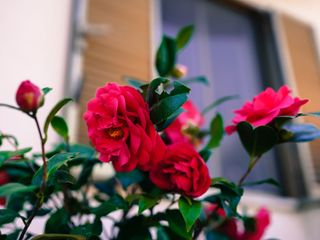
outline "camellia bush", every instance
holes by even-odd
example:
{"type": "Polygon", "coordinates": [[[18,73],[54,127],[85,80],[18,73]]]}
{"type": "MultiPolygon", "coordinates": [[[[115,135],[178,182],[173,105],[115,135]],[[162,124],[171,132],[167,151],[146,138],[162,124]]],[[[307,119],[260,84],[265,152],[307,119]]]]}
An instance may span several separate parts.
{"type": "Polygon", "coordinates": [[[0,151],[0,235],[0,239],[155,239],[163,240],[174,239],[227,239],[246,240],[261,239],[272,219],[266,205],[252,215],[243,214],[239,206],[245,185],[264,184],[278,185],[274,179],[262,179],[257,182],[247,182],[246,178],[264,154],[277,145],[289,142],[310,141],[320,136],[319,131],[315,126],[308,124],[297,124],[291,121],[298,117],[309,115],[320,115],[316,113],[303,114],[299,110],[302,105],[307,104],[308,100],[292,96],[289,88],[283,85],[278,91],[268,88],[236,110],[232,123],[225,128],[221,114],[217,113],[210,123],[209,129],[204,128],[205,119],[204,114],[226,101],[235,97],[229,96],[216,100],[200,112],[188,97],[191,90],[188,86],[190,82],[209,83],[204,77],[187,78],[187,68],[176,63],[177,56],[189,42],[194,30],[192,26],[186,26],[174,37],[164,36],[157,53],[155,63],[159,76],[149,83],[127,78],[128,86],[122,86],[116,83],[109,83],[97,89],[96,94],[89,102],[83,118],[87,125],[91,147],[69,142],[69,132],[67,123],[58,113],[71,99],[67,98],[58,102],[48,114],[44,122],[38,122],[38,113],[45,102],[46,95],[50,93],[50,88],[41,89],[29,81],[23,81],[16,92],[17,107],[1,102],[0,107],[6,107],[20,112],[33,120],[35,125],[34,137],[39,139],[42,152],[32,152],[32,148],[20,148],[18,140],[2,128],[0,134],[0,143],[12,148],[0,151]],[[232,182],[225,178],[210,176],[207,164],[213,149],[218,148],[225,134],[238,134],[242,144],[248,155],[248,167],[238,182],[232,182]],[[93,169],[99,165],[107,165],[114,168],[115,172],[112,176],[106,174],[105,180],[96,181],[93,175],[93,169]],[[61,137],[62,141],[51,150],[47,145],[49,127],[61,137]],[[28,230],[36,218],[40,218],[44,223],[43,232],[35,233],[28,230]],[[81,170],[76,174],[76,168],[81,170]]]}

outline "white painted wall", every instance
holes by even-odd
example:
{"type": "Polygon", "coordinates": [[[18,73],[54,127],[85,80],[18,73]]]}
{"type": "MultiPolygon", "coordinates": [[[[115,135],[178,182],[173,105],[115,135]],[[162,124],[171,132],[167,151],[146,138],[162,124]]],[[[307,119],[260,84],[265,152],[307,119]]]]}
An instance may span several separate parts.
{"type": "MultiPolygon", "coordinates": [[[[47,97],[45,106],[39,113],[41,121],[45,118],[47,113],[50,109],[59,99],[63,97],[67,50],[68,48],[71,7],[72,0],[66,0],[60,1],[54,0],[0,0],[0,102],[15,104],[15,93],[18,86],[22,80],[28,79],[41,87],[52,87],[54,90],[47,97]]],[[[21,142],[21,147],[32,146],[39,150],[39,141],[35,133],[36,130],[32,120],[18,112],[11,110],[0,108],[0,131],[16,135],[21,142]]],[[[57,137],[51,130],[48,145],[57,140],[57,137]]]]}

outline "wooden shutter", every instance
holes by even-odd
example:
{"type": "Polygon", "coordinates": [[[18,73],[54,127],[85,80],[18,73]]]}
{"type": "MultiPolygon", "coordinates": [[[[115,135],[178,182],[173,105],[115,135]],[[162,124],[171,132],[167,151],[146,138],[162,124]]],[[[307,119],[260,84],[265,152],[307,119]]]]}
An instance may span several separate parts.
{"type": "MultiPolygon", "coordinates": [[[[320,110],[320,68],[318,56],[318,50],[315,43],[313,31],[311,27],[304,23],[286,15],[279,15],[279,21],[280,25],[282,46],[286,48],[286,60],[287,69],[289,72],[289,76],[294,84],[298,94],[302,98],[307,98],[311,100],[308,104],[303,107],[303,112],[314,112],[320,110]]],[[[320,140],[309,143],[313,167],[311,173],[315,173],[315,177],[318,182],[320,181],[320,140]]],[[[306,122],[314,123],[320,127],[320,121],[315,118],[310,117],[305,118],[306,122]]],[[[308,156],[302,154],[302,162],[307,160],[308,156]]]]}
{"type": "MultiPolygon", "coordinates": [[[[108,82],[114,82],[123,83],[123,76],[131,76],[139,79],[148,80],[151,76],[150,62],[151,60],[150,21],[150,13],[149,0],[88,0],[87,22],[93,24],[105,25],[108,29],[105,36],[87,36],[86,41],[87,46],[84,56],[84,80],[80,103],[80,114],[82,115],[86,108],[87,101],[93,97],[97,88],[104,85],[108,82]]],[[[81,142],[87,142],[87,130],[84,122],[80,120],[79,133],[78,137],[81,142]]]]}

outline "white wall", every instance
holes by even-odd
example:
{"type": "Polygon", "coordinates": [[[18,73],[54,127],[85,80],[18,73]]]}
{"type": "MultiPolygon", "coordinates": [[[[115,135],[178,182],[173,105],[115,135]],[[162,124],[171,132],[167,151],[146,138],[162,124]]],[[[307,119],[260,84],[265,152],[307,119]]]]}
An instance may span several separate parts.
{"type": "MultiPolygon", "coordinates": [[[[59,99],[63,97],[64,77],[66,65],[66,56],[68,48],[71,7],[72,0],[65,0],[61,1],[53,0],[0,0],[0,102],[15,104],[15,92],[19,84],[23,80],[28,79],[41,87],[51,87],[55,90],[49,94],[44,108],[39,111],[41,121],[45,118],[47,113],[50,109],[59,99]]],[[[29,146],[33,146],[39,150],[39,141],[35,133],[36,130],[32,120],[23,114],[10,110],[0,108],[0,131],[16,135],[20,139],[22,147],[29,146]]],[[[49,144],[55,141],[57,136],[50,131],[50,139],[49,144]]]]}

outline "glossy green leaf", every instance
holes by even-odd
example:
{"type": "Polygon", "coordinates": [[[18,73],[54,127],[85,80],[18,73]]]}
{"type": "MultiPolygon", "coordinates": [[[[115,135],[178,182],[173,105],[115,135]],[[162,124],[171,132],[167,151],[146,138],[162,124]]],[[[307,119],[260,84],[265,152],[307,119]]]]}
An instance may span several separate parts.
{"type": "Polygon", "coordinates": [[[159,198],[155,198],[146,196],[141,196],[139,200],[139,207],[138,214],[140,214],[144,212],[146,210],[151,208],[156,205],[159,201],[159,198]]]}
{"type": "Polygon", "coordinates": [[[70,234],[41,234],[43,235],[38,235],[32,238],[32,240],[86,240],[86,237],[80,235],[70,234]]]}
{"type": "Polygon", "coordinates": [[[209,85],[209,83],[206,77],[202,76],[198,76],[198,77],[189,78],[185,79],[182,80],[183,83],[189,85],[187,84],[196,83],[201,83],[207,85],[209,85]]]}
{"type": "Polygon", "coordinates": [[[130,172],[117,172],[115,178],[120,182],[124,189],[127,189],[127,187],[133,184],[137,184],[143,180],[144,179],[144,175],[140,170],[136,169],[130,172]]]}
{"type": "Polygon", "coordinates": [[[118,195],[114,195],[116,196],[113,196],[108,200],[104,202],[99,206],[95,208],[91,209],[91,212],[97,216],[100,217],[106,216],[110,213],[117,210],[122,209],[127,210],[128,208],[127,202],[120,196],[118,195]]]}
{"type": "Polygon", "coordinates": [[[69,135],[69,131],[68,126],[66,122],[62,117],[58,116],[54,116],[51,121],[51,125],[58,135],[59,135],[66,141],[68,141],[69,135]]]}
{"type": "Polygon", "coordinates": [[[165,120],[162,122],[157,124],[156,127],[156,128],[158,132],[162,131],[167,128],[170,124],[174,122],[174,121],[180,114],[184,112],[185,111],[181,108],[176,111],[170,116],[165,120]]]}
{"type": "Polygon", "coordinates": [[[185,197],[180,197],[179,201],[178,203],[180,212],[184,219],[186,225],[187,231],[191,231],[190,230],[196,221],[199,217],[201,213],[202,207],[201,202],[193,200],[188,201],[185,197]]]}
{"type": "Polygon", "coordinates": [[[165,227],[158,227],[157,230],[157,240],[170,240],[170,238],[164,228],[165,227]]]}
{"type": "Polygon", "coordinates": [[[125,78],[124,76],[125,81],[131,86],[137,89],[141,89],[139,88],[147,83],[146,82],[141,80],[135,79],[131,77],[126,76],[125,78]]]}
{"type": "Polygon", "coordinates": [[[212,120],[210,124],[210,138],[205,148],[208,149],[212,149],[218,147],[219,147],[224,135],[224,129],[222,116],[218,113],[212,120]]]}
{"type": "Polygon", "coordinates": [[[101,234],[102,230],[102,223],[100,219],[101,218],[95,218],[94,222],[91,224],[89,224],[89,223],[77,226],[71,230],[70,234],[77,234],[86,237],[86,239],[90,239],[90,237],[97,237],[101,234]]]}
{"type": "Polygon", "coordinates": [[[206,107],[204,109],[202,112],[203,115],[207,113],[216,107],[222,104],[227,101],[232,100],[239,98],[239,96],[237,95],[230,95],[232,96],[228,96],[222,97],[216,100],[212,103],[210,104],[206,107]]]}
{"type": "Polygon", "coordinates": [[[215,188],[220,190],[220,193],[206,199],[211,202],[213,202],[209,200],[212,199],[215,204],[218,200],[219,205],[222,205],[228,217],[238,216],[237,209],[237,207],[243,194],[243,188],[240,187],[226,179],[221,177],[216,177],[218,178],[213,178],[211,181],[211,187],[215,188]]]}
{"type": "Polygon", "coordinates": [[[72,185],[76,184],[77,180],[72,176],[68,170],[58,169],[53,175],[53,176],[49,178],[47,183],[50,187],[50,185],[55,185],[56,183],[63,184],[72,184],[72,185]]]}
{"type": "Polygon", "coordinates": [[[42,91],[44,95],[47,95],[51,90],[52,92],[52,88],[46,87],[41,89],[43,90],[42,91]]]}
{"type": "Polygon", "coordinates": [[[274,147],[278,142],[278,137],[276,133],[271,127],[267,126],[261,126],[254,129],[253,128],[248,122],[242,122],[237,125],[237,130],[242,144],[251,158],[258,156],[260,156],[274,147]]]}
{"type": "Polygon", "coordinates": [[[191,234],[192,231],[188,232],[187,230],[185,221],[183,217],[182,216],[181,211],[177,210],[167,210],[165,214],[165,217],[168,222],[170,230],[180,237],[174,239],[186,239],[190,240],[192,239],[191,234]]]}
{"type": "Polygon", "coordinates": [[[177,49],[176,45],[176,41],[170,37],[164,36],[161,43],[156,55],[156,68],[158,72],[161,77],[164,77],[168,75],[175,65],[176,61],[176,53],[177,49]]]}
{"type": "Polygon", "coordinates": [[[45,227],[45,233],[57,233],[62,234],[69,233],[70,229],[69,224],[68,225],[70,217],[67,211],[64,210],[66,209],[58,209],[57,211],[52,214],[51,215],[47,221],[45,227]]]}
{"type": "Polygon", "coordinates": [[[180,94],[172,96],[163,99],[152,107],[150,114],[151,119],[154,124],[162,123],[163,122],[171,116],[185,103],[187,99],[187,95],[185,94],[180,94]]]}
{"type": "MultiPolygon", "coordinates": [[[[48,179],[53,176],[54,173],[62,166],[76,157],[78,155],[75,153],[59,153],[55,155],[48,160],[47,161],[47,177],[48,179]]],[[[37,171],[33,177],[32,182],[33,185],[38,185],[38,186],[42,183],[43,171],[43,166],[41,166],[37,171]]]]}
{"type": "Polygon", "coordinates": [[[5,161],[13,157],[18,156],[22,156],[26,153],[30,152],[33,149],[31,148],[26,148],[22,149],[14,151],[0,151],[0,167],[2,166],[5,161]]]}
{"type": "Polygon", "coordinates": [[[0,209],[0,226],[1,226],[8,223],[12,223],[15,219],[15,218],[19,217],[19,214],[16,212],[12,210],[8,209],[0,209]]]}
{"type": "Polygon", "coordinates": [[[162,93],[159,93],[158,89],[161,85],[162,84],[166,84],[170,82],[169,80],[165,78],[160,77],[153,80],[152,80],[148,86],[146,96],[146,100],[150,108],[153,104],[159,101],[159,95],[162,93]]]}
{"type": "Polygon", "coordinates": [[[11,194],[20,193],[32,192],[38,187],[32,185],[28,186],[18,183],[7,183],[7,184],[0,186],[0,197],[6,196],[10,196],[11,194]]]}
{"type": "Polygon", "coordinates": [[[51,122],[54,117],[59,111],[62,108],[68,103],[73,100],[70,98],[66,98],[61,100],[52,108],[52,109],[48,115],[45,121],[44,128],[43,127],[44,137],[44,138],[45,143],[47,139],[48,129],[51,122]]]}
{"type": "Polygon", "coordinates": [[[178,49],[180,50],[185,47],[187,46],[187,45],[190,41],[192,37],[194,31],[194,27],[192,24],[181,29],[178,33],[176,39],[176,44],[178,49]]]}
{"type": "Polygon", "coordinates": [[[266,179],[265,179],[253,182],[246,182],[240,185],[243,186],[254,186],[263,184],[267,184],[272,185],[278,187],[280,187],[280,185],[275,179],[270,178],[266,179]]]}

